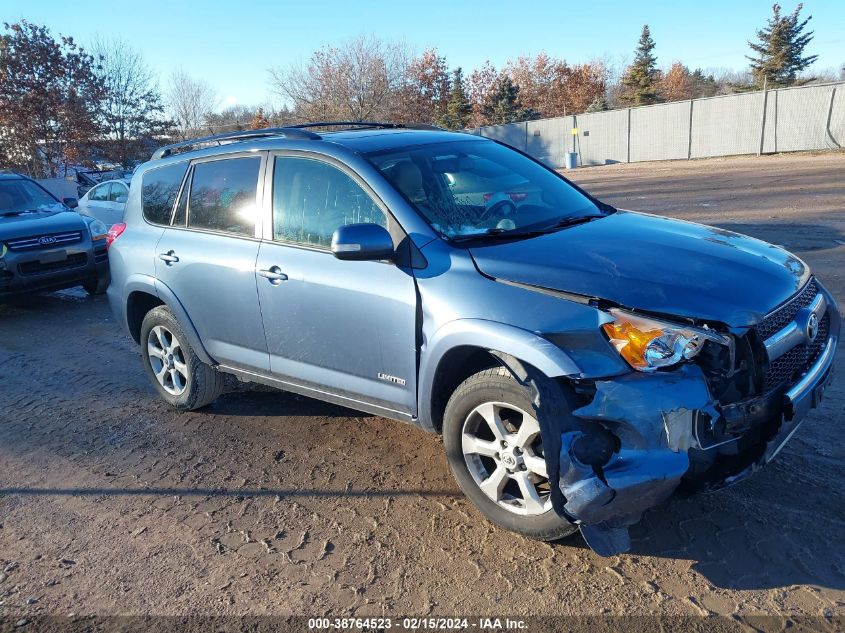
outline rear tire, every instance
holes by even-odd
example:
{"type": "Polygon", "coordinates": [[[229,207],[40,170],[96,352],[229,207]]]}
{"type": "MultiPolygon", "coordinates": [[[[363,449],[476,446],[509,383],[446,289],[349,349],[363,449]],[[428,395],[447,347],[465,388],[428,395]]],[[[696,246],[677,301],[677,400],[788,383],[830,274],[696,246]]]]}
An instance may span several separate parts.
{"type": "Polygon", "coordinates": [[[491,522],[499,526],[527,537],[547,541],[563,538],[578,530],[576,526],[558,515],[552,507],[548,490],[557,482],[548,482],[538,420],[543,416],[569,415],[571,408],[561,387],[549,379],[535,372],[521,383],[504,366],[477,372],[461,383],[450,398],[444,413],[443,439],[449,464],[457,483],[465,494],[491,522]]]}
{"type": "Polygon", "coordinates": [[[159,306],[147,313],[142,323],[140,337],[142,357],[145,369],[159,395],[172,406],[180,410],[194,410],[204,407],[216,400],[224,388],[224,377],[211,366],[202,362],[191,347],[180,325],[166,306],[159,306]]]}

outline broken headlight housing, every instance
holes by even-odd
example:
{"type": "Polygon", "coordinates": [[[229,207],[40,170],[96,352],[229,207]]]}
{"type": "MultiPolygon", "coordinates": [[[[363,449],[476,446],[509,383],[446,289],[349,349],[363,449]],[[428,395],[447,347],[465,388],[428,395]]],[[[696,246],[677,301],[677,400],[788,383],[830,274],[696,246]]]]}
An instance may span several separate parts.
{"type": "Polygon", "coordinates": [[[612,319],[601,326],[611,343],[627,363],[636,370],[647,372],[675,365],[696,356],[708,340],[723,345],[730,346],[731,341],[730,337],[708,329],[657,320],[618,309],[610,309],[608,313],[612,319]]]}

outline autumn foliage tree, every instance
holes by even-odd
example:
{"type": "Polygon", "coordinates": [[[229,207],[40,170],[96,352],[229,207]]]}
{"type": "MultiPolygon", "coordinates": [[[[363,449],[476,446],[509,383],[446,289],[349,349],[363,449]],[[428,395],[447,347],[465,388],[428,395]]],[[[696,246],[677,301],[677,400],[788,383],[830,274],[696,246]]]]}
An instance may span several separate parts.
{"type": "Polygon", "coordinates": [[[521,57],[515,61],[509,62],[504,71],[519,88],[521,104],[546,117],[553,117],[584,112],[592,102],[603,95],[606,89],[603,64],[591,63],[571,66],[563,60],[550,57],[544,51],[533,58],[521,57]]]}
{"type": "Polygon", "coordinates": [[[396,102],[398,107],[393,120],[404,123],[413,122],[432,123],[442,116],[446,110],[451,88],[448,67],[445,57],[439,55],[436,49],[428,49],[420,56],[410,60],[405,71],[406,78],[396,102]]]}
{"type": "Polygon", "coordinates": [[[90,142],[100,134],[99,117],[106,89],[97,78],[95,60],[74,42],[73,38],[61,36],[56,40],[47,28],[23,20],[13,24],[4,23],[5,32],[0,38],[0,161],[4,164],[26,170],[35,177],[55,177],[71,163],[78,162],[87,154],[90,142]]]}
{"type": "Polygon", "coordinates": [[[669,70],[663,74],[659,82],[658,91],[662,99],[666,101],[673,101],[693,99],[696,95],[696,87],[695,82],[688,68],[680,62],[675,62],[669,70]]]}
{"type": "Polygon", "coordinates": [[[265,114],[263,108],[259,107],[256,112],[250,124],[250,129],[255,130],[262,129],[270,127],[270,122],[268,118],[265,114]]]}

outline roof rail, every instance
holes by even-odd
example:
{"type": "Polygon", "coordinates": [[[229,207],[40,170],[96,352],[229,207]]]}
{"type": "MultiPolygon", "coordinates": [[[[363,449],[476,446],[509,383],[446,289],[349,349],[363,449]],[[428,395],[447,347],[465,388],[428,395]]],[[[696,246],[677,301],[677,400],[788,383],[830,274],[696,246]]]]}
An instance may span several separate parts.
{"type": "Polygon", "coordinates": [[[289,126],[296,129],[320,128],[325,127],[343,127],[357,129],[371,129],[376,128],[397,129],[436,130],[443,130],[443,128],[434,125],[419,123],[400,123],[369,121],[326,121],[322,122],[313,122],[289,126]]]}
{"type": "Polygon", "coordinates": [[[167,157],[174,154],[198,149],[202,146],[213,145],[222,145],[228,142],[235,142],[243,140],[276,136],[284,136],[291,139],[308,140],[317,140],[321,138],[319,135],[297,127],[287,127],[267,128],[256,130],[247,130],[220,134],[192,139],[160,147],[152,154],[151,161],[167,157]]]}

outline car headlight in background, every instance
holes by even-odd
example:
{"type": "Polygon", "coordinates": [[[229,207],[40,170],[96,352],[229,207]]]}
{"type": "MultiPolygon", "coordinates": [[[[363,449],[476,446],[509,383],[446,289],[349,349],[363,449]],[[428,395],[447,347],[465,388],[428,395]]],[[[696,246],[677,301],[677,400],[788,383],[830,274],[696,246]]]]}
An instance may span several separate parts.
{"type": "Polygon", "coordinates": [[[730,347],[731,338],[712,330],[660,321],[617,309],[609,309],[609,313],[613,320],[601,325],[610,342],[629,365],[638,370],[646,372],[674,365],[694,357],[700,352],[706,341],[712,341],[730,347]]]}
{"type": "Polygon", "coordinates": [[[87,224],[92,240],[106,240],[108,236],[108,228],[101,220],[94,220],[87,224]]]}

